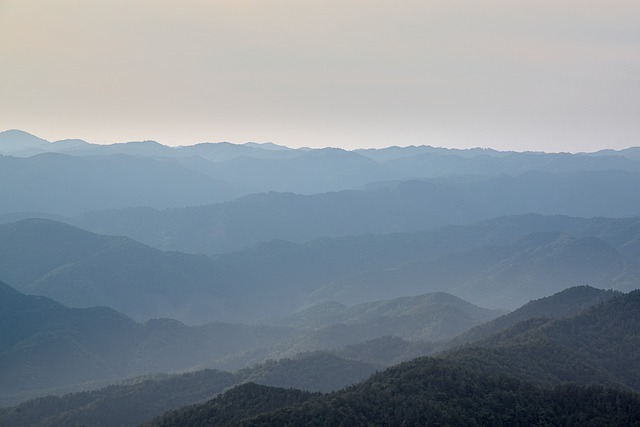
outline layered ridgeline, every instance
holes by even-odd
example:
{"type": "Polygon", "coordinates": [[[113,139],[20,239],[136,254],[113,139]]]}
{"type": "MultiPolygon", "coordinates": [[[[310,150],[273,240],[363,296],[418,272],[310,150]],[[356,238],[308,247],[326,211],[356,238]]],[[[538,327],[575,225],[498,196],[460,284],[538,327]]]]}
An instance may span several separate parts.
{"type": "Polygon", "coordinates": [[[640,401],[638,376],[640,361],[637,357],[637,347],[640,336],[640,290],[624,295],[616,296],[570,317],[553,320],[526,321],[486,340],[479,347],[456,350],[438,358],[421,358],[390,368],[357,385],[332,394],[317,397],[304,395],[305,402],[288,403],[282,390],[247,386],[232,391],[206,403],[171,412],[151,423],[160,426],[198,425],[225,420],[226,425],[308,425],[329,424],[360,425],[422,425],[437,424],[466,425],[635,425],[640,423],[640,401]],[[264,404],[273,401],[272,412],[264,404]]]}
{"type": "Polygon", "coordinates": [[[63,392],[85,382],[84,388],[134,375],[208,367],[216,368],[237,369],[270,359],[290,357],[275,364],[260,365],[240,371],[239,378],[281,386],[287,386],[319,391],[332,390],[364,378],[383,364],[353,357],[347,362],[340,354],[310,353],[311,350],[329,350],[387,335],[431,340],[447,338],[495,317],[500,313],[478,307],[447,294],[436,294],[374,303],[343,309],[345,316],[333,319],[321,319],[322,329],[307,328],[295,321],[299,316],[279,320],[272,325],[250,325],[215,323],[198,326],[187,326],[172,319],[156,319],[139,323],[109,308],[70,309],[47,298],[25,295],[0,282],[2,298],[0,302],[0,397],[5,405],[38,394],[63,392]],[[294,371],[307,372],[293,376],[294,371]]]}
{"type": "Polygon", "coordinates": [[[335,351],[335,354],[351,359],[364,361],[377,364],[388,365],[405,361],[424,355],[438,353],[468,344],[481,341],[491,336],[505,331],[520,323],[540,318],[549,319],[559,319],[573,316],[593,306],[622,294],[616,291],[598,289],[587,286],[578,286],[566,289],[550,296],[531,301],[516,310],[470,329],[450,339],[438,342],[410,341],[396,336],[387,336],[349,345],[335,351]]]}
{"type": "Polygon", "coordinates": [[[366,272],[341,279],[314,292],[310,300],[332,300],[349,304],[364,298],[381,299],[400,294],[410,295],[425,291],[432,292],[441,289],[443,284],[447,284],[448,291],[480,305],[494,307],[513,307],[535,298],[558,291],[568,284],[587,284],[599,287],[608,287],[625,291],[635,289],[640,281],[640,265],[635,255],[625,256],[626,247],[618,249],[597,237],[574,237],[564,233],[553,232],[531,234],[509,245],[481,247],[467,252],[448,254],[433,260],[408,262],[396,268],[366,272]]]}
{"type": "Polygon", "coordinates": [[[467,224],[500,216],[532,213],[581,217],[615,217],[636,216],[640,214],[640,199],[636,196],[640,184],[640,173],[613,171],[585,171],[554,173],[532,172],[516,176],[450,178],[437,181],[403,181],[373,186],[369,189],[306,195],[273,192],[249,195],[229,202],[193,207],[162,210],[139,208],[93,211],[64,221],[98,233],[124,235],[161,249],[213,254],[243,249],[271,239],[281,239],[299,243],[326,236],[334,237],[367,233],[375,234],[419,231],[450,224],[467,224]]]}
{"type": "MultiPolygon", "coordinates": [[[[330,349],[334,350],[372,340],[388,337],[396,337],[407,341],[436,342],[447,340],[473,327],[491,320],[502,314],[502,310],[490,310],[479,307],[446,293],[433,293],[412,297],[405,297],[347,306],[334,302],[322,303],[289,316],[266,323],[275,326],[300,328],[305,333],[271,349],[270,357],[280,358],[309,351],[330,349]]],[[[424,349],[426,345],[419,345],[418,348],[424,349]]]]}
{"type": "MultiPolygon", "coordinates": [[[[215,388],[225,384],[249,381],[271,386],[320,391],[334,390],[363,379],[381,366],[390,364],[392,359],[403,360],[433,352],[435,346],[416,342],[410,343],[399,338],[386,337],[350,346],[328,353],[309,353],[278,361],[270,361],[232,374],[207,370],[180,376],[158,376],[132,380],[96,391],[71,394],[63,397],[48,397],[27,402],[17,407],[0,411],[0,425],[30,425],[51,426],[66,424],[117,426],[136,425],[145,419],[184,403],[195,402],[221,390],[215,388]]],[[[168,417],[172,422],[193,425],[198,417],[206,417],[209,423],[242,418],[286,406],[278,396],[280,391],[248,384],[206,404],[176,412],[168,417]],[[240,401],[235,399],[238,394],[244,395],[240,401]]],[[[586,287],[568,289],[549,297],[531,303],[482,327],[485,337],[488,330],[503,331],[540,313],[549,318],[561,318],[573,316],[589,307],[618,296],[619,294],[586,287]]],[[[632,317],[629,329],[615,335],[615,339],[633,339],[635,323],[632,317]]],[[[522,375],[517,371],[496,369],[495,373],[522,375]]],[[[297,391],[291,395],[309,399],[315,396],[297,391]]],[[[584,381],[591,384],[592,378],[586,374],[584,381]]],[[[305,315],[305,325],[314,317],[305,315]]],[[[465,368],[476,374],[475,366],[465,368]]],[[[634,369],[636,361],[631,364],[629,369],[634,369]]],[[[488,365],[495,367],[489,358],[488,365]]],[[[619,315],[625,317],[625,309],[619,315]]]]}
{"type": "Polygon", "coordinates": [[[442,291],[450,292],[472,303],[495,308],[516,308],[531,299],[545,296],[574,285],[584,284],[627,291],[637,286],[640,254],[640,223],[638,219],[584,219],[526,215],[496,219],[468,226],[451,226],[425,232],[320,239],[304,244],[275,241],[262,244],[250,250],[211,257],[161,251],[126,238],[98,235],[54,221],[35,219],[0,225],[0,277],[22,292],[46,296],[73,307],[108,306],[140,321],[156,317],[169,317],[192,323],[219,321],[244,322],[288,314],[304,306],[333,300],[348,305],[442,291]]]}
{"type": "Polygon", "coordinates": [[[27,397],[37,390],[41,394],[47,390],[53,391],[77,384],[110,380],[151,372],[174,371],[239,352],[284,341],[296,333],[289,328],[238,325],[217,323],[200,326],[189,327],[177,321],[168,319],[156,319],[141,324],[109,308],[97,307],[82,309],[68,308],[48,298],[24,295],[0,281],[0,393],[4,404],[27,397]]]}
{"type": "Polygon", "coordinates": [[[233,369],[268,359],[281,359],[311,352],[329,350],[336,355],[380,366],[389,365],[394,361],[409,359],[408,355],[416,354],[421,355],[426,354],[436,348],[435,342],[445,341],[475,326],[493,319],[502,314],[502,310],[490,310],[482,308],[446,293],[435,293],[409,297],[404,297],[349,306],[333,303],[323,303],[284,317],[266,320],[263,324],[296,329],[299,333],[294,337],[269,348],[262,348],[222,359],[216,359],[211,367],[233,369]]]}
{"type": "Polygon", "coordinates": [[[489,150],[452,150],[416,147],[348,151],[337,149],[289,149],[266,144],[209,143],[180,147],[167,147],[151,141],[96,146],[76,139],[51,143],[19,131],[0,132],[0,181],[1,215],[28,212],[74,216],[95,210],[110,209],[79,218],[78,225],[111,234],[122,234],[164,249],[188,250],[186,246],[191,238],[208,235],[211,239],[194,247],[209,253],[233,250],[274,238],[297,241],[327,235],[333,236],[366,232],[390,232],[418,230],[450,223],[466,223],[496,216],[532,212],[581,216],[627,216],[640,214],[640,203],[634,195],[640,181],[640,162],[637,149],[585,154],[512,153],[489,150]],[[289,192],[308,195],[333,191],[337,193],[305,197],[283,194],[255,196],[244,200],[181,211],[132,210],[116,211],[112,209],[142,207],[159,209],[206,205],[253,193],[270,191],[289,192]]]}

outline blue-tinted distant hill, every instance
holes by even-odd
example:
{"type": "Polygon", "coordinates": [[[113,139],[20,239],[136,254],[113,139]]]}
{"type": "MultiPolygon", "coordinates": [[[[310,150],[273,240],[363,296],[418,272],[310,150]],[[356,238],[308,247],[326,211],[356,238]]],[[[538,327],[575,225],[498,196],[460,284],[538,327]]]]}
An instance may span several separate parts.
{"type": "Polygon", "coordinates": [[[532,213],[581,217],[626,217],[640,215],[640,198],[637,190],[640,186],[640,174],[618,171],[549,173],[531,172],[517,177],[505,175],[489,178],[473,178],[439,181],[408,181],[370,190],[332,192],[306,196],[287,193],[271,193],[255,194],[224,203],[179,209],[157,210],[145,208],[95,211],[67,221],[98,233],[125,235],[160,249],[209,254],[229,252],[253,246],[261,242],[275,239],[302,242],[325,236],[341,236],[368,233],[379,234],[425,230],[449,224],[466,224],[500,216],[532,213]]]}
{"type": "Polygon", "coordinates": [[[580,238],[555,232],[531,234],[516,242],[503,246],[485,246],[466,252],[445,255],[433,260],[411,262],[392,269],[374,270],[342,279],[315,291],[311,298],[315,301],[331,300],[349,304],[357,301],[383,299],[400,294],[413,295],[420,291],[446,291],[485,307],[499,307],[513,309],[531,300],[560,291],[568,286],[588,285],[600,288],[611,288],[624,291],[636,290],[640,284],[640,259],[626,256],[614,247],[594,236],[580,238]]]}
{"type": "MultiPolygon", "coordinates": [[[[127,181],[133,178],[155,181],[157,186],[165,189],[165,198],[161,205],[149,197],[139,194],[139,199],[124,206],[174,207],[186,205],[182,201],[186,196],[200,193],[200,198],[196,198],[186,204],[199,205],[230,198],[228,193],[217,197],[210,197],[224,183],[236,191],[230,195],[236,196],[265,191],[281,191],[308,194],[357,188],[372,182],[398,178],[395,174],[389,172],[374,161],[357,153],[335,148],[313,150],[299,149],[295,150],[264,144],[203,143],[191,146],[168,147],[153,141],[140,141],[105,145],[91,144],[81,140],[64,140],[51,143],[21,131],[5,131],[0,134],[0,154],[21,158],[12,161],[28,169],[34,156],[40,158],[38,168],[50,169],[47,174],[60,185],[73,185],[72,178],[94,184],[95,192],[103,192],[110,187],[104,188],[99,185],[122,186],[121,191],[132,191],[125,184],[135,185],[136,181],[127,181]],[[138,174],[133,177],[124,176],[121,182],[117,173],[105,176],[88,174],[91,170],[69,168],[64,173],[52,159],[53,154],[78,157],[86,160],[75,159],[76,163],[95,165],[108,160],[114,170],[126,168],[133,162],[137,162],[138,174]],[[176,182],[172,187],[169,182],[181,179],[181,174],[189,178],[199,177],[200,182],[193,182],[193,190],[176,182]],[[166,170],[167,177],[158,176],[154,168],[159,165],[166,170]]],[[[13,183],[21,182],[41,186],[41,177],[37,174],[23,173],[18,176],[11,169],[5,176],[13,183]]],[[[100,208],[78,196],[78,212],[100,208]]],[[[8,211],[37,210],[30,206],[18,205],[7,204],[8,211]]],[[[39,209],[46,213],[62,213],[53,206],[42,205],[39,209]]],[[[101,207],[115,208],[123,205],[115,199],[101,207]]],[[[11,161],[4,158],[4,169],[11,161]]],[[[6,191],[19,189],[9,185],[6,191]]]]}
{"type": "Polygon", "coordinates": [[[35,219],[0,225],[0,276],[22,291],[47,296],[73,306],[108,305],[139,320],[155,317],[173,317],[192,323],[212,321],[247,321],[288,314],[312,301],[338,300],[350,305],[366,302],[442,291],[452,293],[473,303],[496,308],[515,307],[529,300],[553,293],[573,285],[583,284],[625,290],[633,288],[639,267],[636,252],[631,251],[640,235],[640,223],[637,218],[620,219],[526,216],[500,218],[467,226],[450,226],[424,232],[327,238],[301,244],[279,241],[271,241],[243,251],[211,257],[158,250],[127,238],[99,235],[57,222],[35,219]]]}
{"type": "Polygon", "coordinates": [[[89,210],[111,208],[121,208],[133,206],[149,206],[159,208],[205,204],[232,199],[248,192],[241,186],[213,178],[179,165],[153,159],[133,156],[117,155],[90,157],[79,157],[62,154],[46,153],[27,158],[0,156],[0,199],[4,200],[0,207],[0,214],[27,211],[64,215],[75,215],[89,210]]]}
{"type": "Polygon", "coordinates": [[[216,323],[193,327],[168,319],[157,319],[139,323],[124,315],[106,307],[94,307],[81,309],[69,308],[48,298],[22,294],[0,281],[0,404],[33,392],[58,389],[87,382],[106,381],[153,372],[163,372],[189,368],[222,357],[262,346],[269,346],[292,337],[294,332],[287,328],[216,323]]]}
{"type": "MultiPolygon", "coordinates": [[[[628,195],[625,180],[631,185],[637,184],[640,165],[636,149],[577,154],[559,153],[502,152],[488,149],[455,150],[427,146],[346,151],[338,148],[312,149],[295,149],[265,144],[204,143],[191,146],[168,147],[153,141],[140,141],[105,145],[91,144],[81,140],[46,141],[22,131],[0,131],[0,166],[2,182],[0,194],[6,201],[0,213],[40,210],[44,213],[74,214],[102,208],[143,207],[163,208],[207,204],[252,193],[273,191],[306,194],[359,189],[381,182],[399,183],[410,180],[446,179],[433,183],[436,187],[423,194],[413,194],[413,198],[432,198],[432,204],[442,206],[442,217],[450,217],[453,222],[466,221],[465,212],[475,211],[474,220],[500,215],[529,212],[583,216],[599,215],[612,216],[638,214],[637,206],[630,202],[619,204],[628,195]],[[580,196],[585,190],[594,203],[588,207],[580,196]],[[550,196],[541,205],[540,194],[550,196]],[[530,175],[534,171],[552,176],[530,175]],[[494,177],[497,181],[482,179],[494,177]],[[517,202],[515,206],[504,203],[517,202]]],[[[402,201],[386,200],[381,203],[396,203],[402,201]]],[[[427,212],[426,218],[434,217],[432,212],[427,212]]]]}

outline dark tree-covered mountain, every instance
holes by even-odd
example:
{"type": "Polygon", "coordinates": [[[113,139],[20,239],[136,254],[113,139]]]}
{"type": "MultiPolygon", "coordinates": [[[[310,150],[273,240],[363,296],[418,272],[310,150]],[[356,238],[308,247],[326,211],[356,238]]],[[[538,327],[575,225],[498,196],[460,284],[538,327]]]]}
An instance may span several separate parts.
{"type": "MultiPolygon", "coordinates": [[[[392,335],[376,338],[371,340],[348,345],[332,352],[342,357],[388,366],[418,357],[432,354],[484,339],[492,335],[503,331],[519,323],[542,317],[551,319],[569,317],[600,303],[621,294],[615,291],[597,289],[586,286],[579,286],[566,289],[553,295],[532,301],[509,313],[475,327],[449,340],[437,342],[417,341],[411,341],[392,335]]],[[[304,336],[299,339],[304,340],[304,336]]]]}
{"type": "Polygon", "coordinates": [[[557,319],[533,318],[515,325],[486,339],[446,353],[445,357],[461,365],[468,366],[487,372],[501,372],[520,377],[527,380],[544,384],[554,384],[565,382],[612,385],[640,391],[640,359],[637,354],[640,343],[640,291],[634,291],[627,294],[616,296],[570,317],[557,319]]]}
{"type": "Polygon", "coordinates": [[[327,352],[311,352],[309,353],[300,353],[294,357],[277,360],[272,360],[238,371],[238,375],[246,380],[260,384],[278,387],[302,389],[302,390],[327,392],[337,390],[364,380],[381,367],[380,365],[346,359],[327,352]]]}
{"type": "Polygon", "coordinates": [[[553,319],[573,316],[599,303],[621,294],[615,291],[598,289],[587,286],[575,286],[567,289],[550,296],[534,300],[511,312],[486,323],[472,328],[447,342],[447,347],[453,347],[477,341],[503,331],[519,323],[535,318],[546,318],[553,319]]]}
{"type": "MultiPolygon", "coordinates": [[[[438,356],[442,360],[420,359],[379,374],[359,385],[333,395],[314,397],[313,406],[291,407],[284,412],[303,423],[308,410],[316,417],[353,415],[360,417],[397,413],[410,420],[416,410],[437,420],[450,410],[464,418],[471,413],[491,413],[493,417],[523,416],[522,410],[512,415],[513,405],[499,405],[499,399],[514,399],[530,411],[527,423],[548,421],[549,411],[559,405],[572,414],[573,426],[592,418],[601,423],[625,422],[634,418],[615,418],[612,403],[626,401],[632,406],[638,396],[610,389],[561,386],[567,381],[588,384],[604,384],[638,390],[638,364],[637,351],[639,324],[638,291],[621,296],[580,286],[523,307],[511,320],[528,319],[475,344],[438,356]],[[562,318],[556,319],[527,318],[537,310],[542,314],[562,318]],[[581,406],[585,400],[594,406],[595,414],[581,406]],[[553,390],[539,387],[561,385],[553,390]],[[608,407],[610,412],[601,412],[603,407],[608,407]],[[405,413],[412,406],[415,411],[405,413]],[[522,380],[539,384],[532,385],[522,380]]],[[[177,388],[178,397],[173,398],[170,386],[173,377],[157,378],[152,382],[135,381],[129,384],[55,398],[39,399],[0,411],[0,420],[7,425],[26,425],[45,410],[49,416],[41,425],[59,425],[59,420],[81,420],[88,425],[108,408],[128,407],[127,396],[138,405],[148,405],[139,390],[145,390],[154,403],[149,410],[164,410],[180,399],[191,398],[189,381],[194,381],[194,394],[203,388],[203,372],[180,380],[184,385],[177,388]],[[166,394],[164,399],[152,399],[160,391],[166,394]]],[[[268,385],[303,387],[312,390],[334,390],[364,378],[377,368],[376,362],[360,363],[325,353],[309,353],[294,358],[264,363],[235,373],[234,382],[255,381],[268,385]]],[[[292,404],[277,404],[282,400],[268,395],[269,389],[250,386],[253,391],[236,404],[222,408],[216,403],[186,408],[170,414],[172,422],[194,422],[204,416],[236,420],[292,404]],[[258,412],[251,412],[254,407],[260,408],[258,412]]],[[[388,346],[403,347],[405,351],[432,350],[428,345],[406,342],[387,337],[347,348],[337,352],[350,359],[362,359],[368,350],[394,357],[388,346]]],[[[123,411],[117,423],[107,424],[112,418],[102,418],[103,425],[129,425],[123,411]]],[[[277,425],[284,415],[275,412],[264,419],[277,425]]],[[[213,401],[230,403],[234,396],[230,394],[213,401]]],[[[164,417],[154,422],[169,422],[164,417]]],[[[131,419],[140,420],[134,412],[131,419]]]]}
{"type": "Polygon", "coordinates": [[[302,403],[318,396],[318,394],[294,389],[271,387],[251,383],[247,383],[236,387],[229,391],[203,404],[195,405],[170,412],[143,425],[147,427],[154,426],[160,427],[205,425],[218,426],[231,425],[244,419],[281,408],[302,403]]]}
{"type": "Polygon", "coordinates": [[[388,367],[406,361],[434,353],[441,346],[437,343],[420,341],[410,341],[394,336],[389,335],[349,345],[331,352],[346,359],[356,360],[388,367]]]}
{"type": "MultiPolygon", "coordinates": [[[[573,316],[557,319],[529,319],[491,337],[480,346],[467,347],[442,355],[439,359],[421,358],[388,369],[355,386],[280,409],[274,405],[274,411],[257,416],[251,415],[234,425],[250,426],[305,425],[551,425],[640,425],[640,395],[622,389],[639,389],[639,360],[637,352],[640,329],[640,291],[612,297],[583,311],[578,308],[593,301],[592,290],[580,287],[535,304],[553,314],[579,312],[573,316]],[[571,294],[580,300],[574,305],[567,300],[571,294]],[[617,388],[603,388],[603,383],[617,388]]],[[[158,425],[179,425],[186,420],[193,425],[206,422],[206,405],[184,408],[154,421],[158,425]]],[[[238,409],[253,406],[246,402],[241,405],[230,406],[229,418],[238,419],[238,409]]],[[[256,402],[264,402],[268,396],[255,397],[256,402]]],[[[262,388],[262,393],[269,394],[271,390],[262,388]]],[[[219,406],[214,416],[221,417],[219,406]]],[[[531,305],[520,315],[525,316],[531,305]]]]}
{"type": "Polygon", "coordinates": [[[281,389],[256,389],[260,393],[248,395],[241,393],[224,395],[208,403],[171,412],[151,423],[160,426],[213,425],[263,426],[350,425],[514,425],[538,426],[555,425],[577,426],[588,425],[608,426],[633,425],[640,423],[640,395],[629,392],[595,386],[562,385],[549,390],[505,376],[482,374],[472,370],[461,368],[447,361],[423,358],[394,367],[375,375],[367,381],[339,392],[317,397],[281,409],[288,400],[281,389]],[[252,408],[259,407],[261,412],[265,410],[264,402],[273,401],[273,412],[256,415],[252,408]]]}

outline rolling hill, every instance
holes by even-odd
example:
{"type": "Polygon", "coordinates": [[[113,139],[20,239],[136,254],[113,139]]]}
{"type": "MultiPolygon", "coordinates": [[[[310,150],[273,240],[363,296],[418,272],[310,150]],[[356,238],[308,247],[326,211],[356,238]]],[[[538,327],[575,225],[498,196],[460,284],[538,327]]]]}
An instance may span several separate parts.
{"type": "Polygon", "coordinates": [[[224,395],[213,401],[171,412],[152,421],[150,425],[169,426],[206,423],[209,418],[234,420],[227,425],[257,426],[334,424],[355,425],[492,425],[497,424],[520,425],[634,425],[640,423],[640,395],[620,388],[638,389],[638,360],[637,356],[640,290],[624,295],[616,296],[567,318],[551,320],[535,319],[519,323],[508,330],[488,338],[482,347],[465,347],[437,358],[419,358],[388,369],[353,387],[286,406],[275,404],[271,413],[262,405],[259,412],[251,410],[282,391],[262,388],[259,394],[229,404],[224,395]],[[225,409],[219,406],[222,401],[226,402],[225,409]],[[603,383],[616,388],[604,388],[603,383]]]}
{"type": "Polygon", "coordinates": [[[25,295],[0,282],[0,397],[4,404],[19,399],[88,382],[110,381],[151,372],[174,371],[191,367],[211,360],[262,346],[266,347],[287,340],[296,333],[292,329],[261,326],[250,326],[215,323],[196,327],[189,327],[177,321],[168,319],[156,319],[141,324],[109,308],[97,307],[82,309],[68,308],[48,298],[25,295]]]}

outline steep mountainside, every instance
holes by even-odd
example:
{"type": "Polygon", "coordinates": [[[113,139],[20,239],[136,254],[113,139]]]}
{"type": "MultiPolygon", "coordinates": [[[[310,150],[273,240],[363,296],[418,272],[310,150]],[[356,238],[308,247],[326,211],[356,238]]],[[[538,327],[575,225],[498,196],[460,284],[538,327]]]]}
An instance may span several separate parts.
{"type": "Polygon", "coordinates": [[[445,357],[458,363],[488,372],[497,371],[514,375],[531,381],[548,384],[567,382],[610,385],[630,388],[640,392],[640,360],[637,349],[640,344],[640,291],[633,292],[611,298],[571,317],[556,319],[535,318],[518,324],[486,339],[447,353],[445,357]]]}
{"type": "MultiPolygon", "coordinates": [[[[274,404],[274,411],[254,417],[252,412],[236,425],[282,425],[286,422],[296,425],[338,424],[351,425],[428,425],[432,424],[467,425],[635,425],[640,423],[640,395],[617,389],[608,389],[593,384],[606,384],[638,390],[640,386],[637,352],[640,327],[640,290],[624,295],[616,296],[567,318],[553,320],[535,319],[519,323],[503,332],[489,338],[480,346],[463,348],[444,355],[438,359],[422,358],[390,368],[353,387],[283,408],[274,404]],[[581,386],[566,382],[588,384],[581,386]]],[[[154,425],[171,426],[183,419],[195,424],[207,421],[206,405],[213,405],[215,417],[221,417],[221,409],[212,402],[176,411],[154,421],[154,425]]],[[[577,293],[588,299],[588,289],[576,289],[552,298],[553,304],[538,302],[538,306],[550,308],[555,305],[560,311],[567,310],[566,296],[577,293]]],[[[236,420],[242,417],[242,408],[252,408],[251,399],[240,404],[227,406],[226,418],[236,420]]],[[[263,388],[260,397],[254,397],[256,402],[264,402],[272,391],[263,388]]],[[[580,302],[567,311],[572,311],[585,301],[580,302]]]]}
{"type": "Polygon", "coordinates": [[[550,389],[542,388],[504,376],[486,375],[456,366],[450,362],[432,359],[418,359],[379,373],[361,384],[335,393],[314,398],[282,408],[288,401],[279,389],[260,389],[258,395],[224,395],[213,401],[172,412],[150,424],[160,426],[199,425],[219,420],[234,420],[227,425],[249,426],[314,425],[522,425],[533,426],[556,425],[598,425],[607,426],[634,425],[640,422],[640,395],[628,392],[594,386],[584,387],[565,385],[550,389]],[[255,416],[256,412],[265,412],[264,401],[272,401],[273,412],[255,416]]]}
{"type": "Polygon", "coordinates": [[[530,302],[512,312],[481,325],[472,328],[446,343],[449,348],[469,343],[483,339],[512,327],[518,323],[534,318],[558,318],[569,317],[597,304],[621,294],[615,291],[598,289],[587,286],[577,286],[562,291],[551,296],[541,298],[530,302]]]}
{"type": "Polygon", "coordinates": [[[246,381],[254,382],[260,384],[278,387],[302,389],[302,390],[327,392],[337,390],[364,380],[382,366],[379,365],[346,359],[327,352],[298,353],[295,357],[276,360],[271,360],[239,371],[236,373],[246,381]]]}
{"type": "MultiPolygon", "coordinates": [[[[636,353],[640,320],[638,302],[640,291],[619,295],[580,286],[522,307],[510,320],[527,319],[480,342],[439,355],[437,359],[421,358],[378,374],[361,384],[331,395],[313,396],[298,391],[292,394],[305,397],[292,403],[307,401],[313,406],[291,407],[285,412],[267,415],[268,422],[278,426],[284,413],[306,423],[304,411],[320,416],[329,413],[338,420],[348,415],[357,417],[401,415],[405,419],[421,424],[407,408],[424,408],[422,416],[438,421],[450,411],[460,418],[447,418],[448,422],[460,423],[468,414],[491,413],[493,417],[521,417],[525,407],[531,413],[521,421],[531,426],[548,421],[549,409],[561,405],[566,413],[554,413],[553,417],[569,416],[573,423],[583,424],[588,417],[595,417],[602,426],[605,421],[628,422],[635,418],[617,418],[612,408],[634,407],[637,395],[594,387],[563,386],[552,390],[538,387],[556,386],[566,382],[610,385],[638,390],[640,385],[636,353]],[[529,318],[538,309],[541,314],[564,317],[556,319],[529,318]],[[511,398],[522,410],[511,413],[511,398]]],[[[107,425],[133,425],[140,422],[140,412],[150,417],[181,403],[193,403],[207,393],[215,393],[228,385],[251,381],[273,386],[302,388],[309,390],[334,390],[362,380],[379,368],[378,363],[413,352],[424,355],[434,349],[427,344],[411,343],[390,336],[335,351],[343,357],[325,353],[307,353],[293,358],[267,362],[231,374],[209,371],[203,371],[180,377],[154,377],[150,381],[136,380],[96,391],[72,394],[59,398],[50,397],[26,402],[18,407],[0,410],[0,425],[32,425],[37,418],[41,427],[59,425],[62,419],[68,424],[107,425]],[[144,411],[127,411],[132,405],[144,407],[144,411]],[[363,363],[343,358],[365,360],[368,354],[371,361],[363,363]],[[113,411],[118,417],[103,415],[113,411]]],[[[160,423],[188,421],[193,424],[201,417],[237,420],[291,405],[272,394],[268,388],[247,385],[242,400],[235,400],[234,394],[222,395],[213,401],[175,411],[153,422],[160,423]],[[220,403],[236,403],[220,407],[220,403]]]]}

